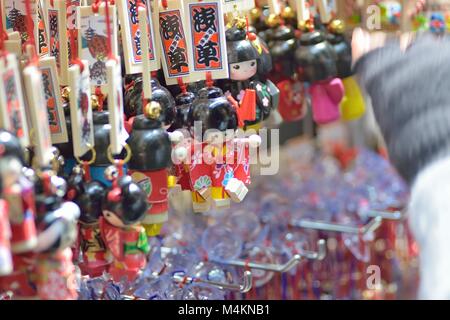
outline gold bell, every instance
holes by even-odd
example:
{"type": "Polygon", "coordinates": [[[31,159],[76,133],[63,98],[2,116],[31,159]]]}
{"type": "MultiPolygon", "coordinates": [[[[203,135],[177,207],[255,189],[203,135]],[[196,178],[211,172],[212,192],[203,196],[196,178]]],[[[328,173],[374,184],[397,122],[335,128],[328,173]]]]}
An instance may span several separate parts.
{"type": "Polygon", "coordinates": [[[314,30],[314,22],[310,20],[306,20],[304,21],[300,21],[298,24],[298,29],[302,31],[307,31],[314,30]]]}
{"type": "Polygon", "coordinates": [[[282,18],[285,19],[294,19],[295,17],[295,12],[290,6],[286,6],[281,13],[282,18]]]}
{"type": "Polygon", "coordinates": [[[158,119],[161,113],[161,108],[160,103],[159,103],[155,101],[149,101],[151,102],[147,103],[144,109],[144,113],[147,118],[152,119],[158,119]]]}
{"type": "Polygon", "coordinates": [[[99,108],[99,104],[100,106],[99,101],[97,95],[93,94],[91,96],[91,105],[93,110],[98,110],[99,108]]]}
{"type": "Polygon", "coordinates": [[[63,99],[67,102],[69,101],[70,93],[71,90],[69,86],[65,86],[61,91],[61,95],[62,99],[63,99]]]}
{"type": "Polygon", "coordinates": [[[281,23],[281,17],[277,15],[272,13],[267,18],[265,22],[268,27],[270,28],[274,28],[278,27],[281,23]]]}
{"type": "Polygon", "coordinates": [[[235,24],[237,28],[241,29],[245,29],[247,25],[246,19],[241,17],[236,19],[234,24],[235,24]]]}
{"type": "Polygon", "coordinates": [[[259,20],[262,14],[261,9],[259,8],[254,8],[250,10],[249,15],[252,22],[259,20]]]}
{"type": "Polygon", "coordinates": [[[328,27],[329,31],[336,34],[343,34],[345,31],[345,25],[343,21],[338,19],[334,19],[336,20],[331,21],[328,27]]]}

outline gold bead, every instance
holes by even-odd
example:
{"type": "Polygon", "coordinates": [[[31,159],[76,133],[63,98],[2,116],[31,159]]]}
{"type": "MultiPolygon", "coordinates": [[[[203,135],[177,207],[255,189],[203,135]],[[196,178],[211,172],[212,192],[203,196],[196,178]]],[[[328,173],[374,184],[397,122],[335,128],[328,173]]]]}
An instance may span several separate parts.
{"type": "Polygon", "coordinates": [[[70,87],[67,86],[65,87],[61,90],[61,95],[62,99],[66,100],[64,101],[69,101],[70,92],[70,90],[71,92],[70,87]]]}
{"type": "Polygon", "coordinates": [[[307,31],[314,30],[314,22],[310,20],[306,20],[304,21],[300,21],[297,26],[298,26],[298,29],[302,31],[307,31]]]}
{"type": "Polygon", "coordinates": [[[158,119],[161,113],[161,107],[159,103],[155,101],[151,101],[145,106],[144,113],[147,118],[152,119],[158,119]]]}
{"type": "Polygon", "coordinates": [[[328,27],[330,32],[337,34],[343,34],[345,31],[345,25],[343,21],[338,19],[334,19],[336,20],[331,21],[328,27]]]}
{"type": "Polygon", "coordinates": [[[283,10],[281,14],[282,18],[287,19],[291,19],[295,18],[295,12],[290,6],[286,6],[283,10]]]}
{"type": "Polygon", "coordinates": [[[98,110],[100,103],[99,105],[99,101],[97,95],[93,94],[92,96],[91,94],[91,105],[93,110],[98,110]]]}
{"type": "Polygon", "coordinates": [[[253,21],[253,22],[259,19],[260,19],[262,13],[260,8],[255,8],[251,9],[249,13],[251,21],[253,21]]]}
{"type": "Polygon", "coordinates": [[[277,15],[272,13],[272,14],[269,15],[265,22],[266,22],[266,25],[270,28],[274,28],[278,27],[281,23],[281,19],[280,16],[277,15]]]}
{"type": "Polygon", "coordinates": [[[237,28],[241,29],[245,29],[247,25],[246,19],[244,18],[237,18],[235,21],[234,26],[235,24],[237,28]]]}

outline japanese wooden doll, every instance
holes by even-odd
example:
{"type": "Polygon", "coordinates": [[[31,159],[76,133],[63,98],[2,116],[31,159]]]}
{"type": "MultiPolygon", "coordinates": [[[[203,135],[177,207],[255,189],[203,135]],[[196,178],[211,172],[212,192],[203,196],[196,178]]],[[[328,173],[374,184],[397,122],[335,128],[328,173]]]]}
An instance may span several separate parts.
{"type": "Polygon", "coordinates": [[[132,281],[137,277],[146,264],[146,255],[149,251],[149,247],[145,230],[140,223],[146,216],[148,207],[147,196],[143,190],[134,182],[130,176],[122,176],[116,178],[106,194],[102,207],[103,215],[100,219],[100,228],[102,237],[108,249],[112,253],[113,261],[108,270],[114,281],[118,282],[123,280],[132,281]]]}
{"type": "Polygon", "coordinates": [[[69,201],[63,202],[60,196],[43,194],[37,198],[38,224],[38,242],[35,249],[36,255],[35,260],[34,277],[39,299],[48,300],[70,300],[77,299],[75,272],[74,266],[72,260],[72,252],[71,247],[76,240],[77,236],[77,220],[80,214],[79,207],[74,203],[69,201]]]}
{"type": "Polygon", "coordinates": [[[148,208],[141,224],[145,227],[148,236],[153,236],[158,235],[161,227],[168,219],[168,204],[169,180],[168,169],[171,165],[171,159],[172,143],[183,136],[178,132],[169,133],[162,127],[161,116],[161,108],[159,102],[151,101],[146,106],[144,114],[139,115],[134,118],[132,130],[127,142],[130,147],[132,154],[129,164],[129,172],[132,178],[143,190],[147,196],[148,208]]]}
{"type": "MultiPolygon", "coordinates": [[[[145,103],[143,106],[142,91],[143,80],[141,76],[129,76],[126,80],[124,100],[124,112],[132,127],[133,117],[144,113],[145,103]]],[[[161,110],[159,113],[159,120],[165,129],[169,128],[172,123],[175,119],[176,114],[175,101],[171,93],[166,88],[162,86],[156,78],[152,77],[151,82],[152,92],[152,96],[151,100],[159,103],[161,110]]]]}
{"type": "Polygon", "coordinates": [[[357,119],[363,115],[365,111],[365,104],[364,99],[358,84],[353,75],[352,68],[352,59],[351,46],[349,42],[345,37],[344,33],[345,29],[344,24],[341,20],[333,20],[328,27],[329,33],[326,35],[336,54],[337,76],[342,79],[345,93],[341,105],[341,114],[343,119],[349,121],[357,119]]]}
{"type": "MultiPolygon", "coordinates": [[[[9,240],[13,261],[13,268],[12,272],[6,275],[0,276],[0,292],[9,291],[13,292],[14,296],[24,298],[36,296],[36,290],[31,281],[33,264],[34,250],[37,243],[37,235],[35,221],[36,211],[35,204],[34,189],[33,185],[23,174],[24,155],[18,138],[6,130],[0,129],[0,175],[3,186],[3,198],[7,205],[7,214],[10,231],[11,236],[9,240]]],[[[4,226],[5,230],[8,230],[8,226],[4,226]]]]}
{"type": "Polygon", "coordinates": [[[82,259],[78,264],[83,275],[88,275],[91,277],[101,276],[108,268],[112,259],[110,252],[108,251],[100,233],[99,219],[102,215],[102,205],[106,191],[105,186],[97,181],[87,180],[84,176],[82,167],[76,166],[68,180],[68,189],[66,198],[72,201],[78,205],[80,209],[80,217],[78,223],[78,237],[74,247],[74,258],[78,259],[80,249],[82,254],[82,259]]]}
{"type": "MultiPolygon", "coordinates": [[[[109,122],[109,111],[102,109],[93,112],[94,134],[94,140],[96,155],[95,160],[93,164],[89,166],[90,171],[90,175],[93,180],[98,181],[102,183],[107,186],[111,186],[111,181],[105,177],[105,169],[111,164],[108,158],[107,154],[107,150],[110,144],[110,134],[111,126],[109,122]]],[[[90,161],[92,157],[91,152],[88,152],[80,159],[86,161],[90,161]]],[[[124,147],[121,156],[126,152],[124,147]]],[[[124,167],[124,172],[126,172],[127,166],[124,167]]]]}
{"type": "Polygon", "coordinates": [[[305,81],[310,83],[309,91],[314,121],[318,124],[326,124],[338,120],[340,116],[339,106],[344,94],[344,88],[341,79],[337,78],[336,56],[332,46],[327,42],[323,33],[312,29],[312,27],[304,30],[300,38],[299,45],[296,50],[295,55],[296,66],[300,81],[305,81]]]}
{"type": "Polygon", "coordinates": [[[239,116],[235,109],[224,96],[220,88],[211,86],[200,90],[197,98],[192,105],[189,115],[189,122],[193,139],[190,147],[189,171],[194,211],[203,212],[209,209],[212,203],[216,208],[224,208],[230,206],[230,200],[238,202],[242,201],[248,190],[246,186],[250,181],[249,176],[249,166],[241,164],[247,163],[248,157],[239,163],[236,162],[237,153],[235,146],[236,142],[235,135],[239,116]],[[201,128],[196,128],[196,123],[200,124],[201,128]]]}

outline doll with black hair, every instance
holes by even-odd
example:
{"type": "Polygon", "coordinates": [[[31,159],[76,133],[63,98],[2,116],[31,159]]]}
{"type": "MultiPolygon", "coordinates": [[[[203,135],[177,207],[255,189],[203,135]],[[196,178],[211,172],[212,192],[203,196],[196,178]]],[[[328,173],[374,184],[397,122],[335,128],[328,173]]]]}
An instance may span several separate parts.
{"type": "Polygon", "coordinates": [[[295,54],[296,67],[300,81],[308,82],[310,84],[309,91],[314,121],[319,124],[326,124],[338,120],[340,116],[339,106],[344,94],[344,88],[341,79],[337,78],[336,56],[335,52],[330,44],[326,39],[323,33],[314,29],[310,21],[305,26],[304,31],[301,36],[295,54]]]}
{"type": "MultiPolygon", "coordinates": [[[[175,119],[176,114],[175,101],[171,93],[164,87],[160,83],[155,77],[151,77],[151,82],[152,96],[151,100],[160,103],[161,111],[159,116],[159,120],[163,125],[165,129],[169,128],[175,119]]],[[[124,111],[128,120],[138,115],[143,114],[145,105],[143,105],[142,89],[143,83],[142,76],[133,76],[128,78],[125,86],[124,105],[124,111]]]]}
{"type": "Polygon", "coordinates": [[[349,121],[358,119],[365,113],[365,102],[358,84],[356,80],[353,76],[352,65],[352,57],[351,44],[346,38],[344,33],[345,29],[344,23],[340,20],[332,20],[328,26],[327,41],[331,44],[336,56],[337,76],[342,79],[345,93],[341,103],[341,114],[343,119],[349,121]]]}
{"type": "Polygon", "coordinates": [[[140,223],[145,216],[148,208],[147,197],[144,191],[134,182],[130,176],[126,175],[114,179],[113,184],[107,191],[105,198],[102,204],[102,210],[103,216],[99,219],[101,234],[105,244],[112,254],[114,260],[108,269],[114,281],[118,282],[124,279],[128,281],[134,281],[146,264],[146,255],[149,251],[149,247],[145,230],[140,223]]]}
{"type": "Polygon", "coordinates": [[[33,249],[36,244],[35,211],[34,187],[30,181],[24,177],[22,172],[24,164],[24,154],[18,138],[6,130],[0,129],[0,174],[3,184],[3,198],[7,201],[9,209],[9,216],[12,232],[11,244],[13,252],[18,253],[27,252],[33,249]]]}
{"type": "Polygon", "coordinates": [[[284,121],[296,121],[301,119],[305,116],[307,108],[307,101],[305,97],[304,83],[300,82],[295,68],[295,51],[297,47],[297,41],[295,29],[288,25],[280,24],[274,29],[272,38],[268,43],[274,66],[274,72],[270,73],[270,78],[276,85],[280,92],[280,101],[278,111],[284,121]]]}
{"type": "Polygon", "coordinates": [[[36,252],[34,274],[38,298],[44,300],[73,300],[77,298],[77,293],[75,287],[74,266],[72,262],[72,252],[71,247],[76,240],[77,236],[77,220],[80,214],[79,208],[75,203],[68,201],[63,202],[62,198],[56,194],[46,194],[36,198],[36,202],[38,217],[37,221],[38,235],[37,244],[34,250],[36,252]]]}
{"type": "Polygon", "coordinates": [[[72,201],[78,205],[80,209],[80,217],[78,223],[78,238],[74,248],[74,258],[78,259],[79,250],[81,250],[82,256],[82,260],[78,264],[83,275],[88,275],[91,277],[96,277],[101,275],[107,270],[112,258],[100,234],[99,219],[102,215],[102,205],[106,190],[105,186],[100,182],[85,179],[83,170],[80,166],[76,166],[67,181],[68,189],[66,196],[67,199],[72,201]]]}
{"type": "MultiPolygon", "coordinates": [[[[257,64],[258,54],[255,48],[247,37],[247,31],[242,27],[234,26],[226,31],[227,49],[229,68],[229,79],[219,80],[218,85],[224,92],[227,97],[231,100],[238,113],[245,113],[244,117],[239,116],[239,127],[245,127],[245,120],[256,121],[256,92],[250,87],[251,78],[256,75],[258,66],[257,64]]],[[[253,38],[256,35],[252,34],[253,38]]]]}
{"type": "MultiPolygon", "coordinates": [[[[240,141],[234,135],[237,128],[239,115],[223,93],[221,89],[210,84],[198,92],[198,97],[192,105],[189,115],[189,122],[193,139],[192,140],[190,153],[191,161],[189,170],[194,211],[203,212],[209,209],[212,203],[217,208],[227,208],[230,204],[230,200],[237,202],[242,201],[248,190],[246,185],[249,181],[249,173],[244,177],[241,167],[248,158],[246,153],[242,156],[246,159],[237,162],[241,155],[234,146],[240,141]],[[202,125],[201,130],[192,130],[196,122],[202,125]],[[238,172],[239,176],[234,175],[238,172]]],[[[248,138],[253,141],[256,137],[248,138]]]]}
{"type": "Polygon", "coordinates": [[[8,218],[11,231],[10,243],[13,260],[13,269],[11,273],[0,277],[0,291],[11,291],[15,296],[22,297],[32,297],[36,295],[35,287],[31,286],[31,271],[33,264],[33,252],[37,243],[37,235],[35,219],[36,217],[34,186],[23,174],[24,162],[24,154],[19,139],[14,135],[8,131],[0,129],[0,176],[3,186],[3,198],[6,202],[8,206],[8,218]]]}
{"type": "Polygon", "coordinates": [[[167,132],[161,121],[160,112],[162,111],[159,103],[154,101],[149,101],[146,106],[143,113],[134,118],[132,130],[127,142],[131,150],[131,158],[129,164],[130,174],[134,181],[141,186],[146,195],[149,206],[146,214],[142,222],[149,237],[158,235],[162,226],[168,219],[168,190],[173,186],[169,184],[169,178],[168,169],[171,165],[172,143],[178,143],[183,137],[182,133],[178,131],[172,132],[167,132]]]}

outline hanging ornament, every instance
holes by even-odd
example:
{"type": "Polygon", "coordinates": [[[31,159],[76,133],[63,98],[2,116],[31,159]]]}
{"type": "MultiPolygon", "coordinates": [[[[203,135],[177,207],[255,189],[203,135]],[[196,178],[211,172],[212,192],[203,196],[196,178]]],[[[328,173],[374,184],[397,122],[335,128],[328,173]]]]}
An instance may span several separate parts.
{"type": "MultiPolygon", "coordinates": [[[[161,108],[157,102],[152,101],[147,104],[145,113],[134,118],[132,130],[128,141],[132,154],[129,164],[130,174],[133,179],[145,192],[149,206],[142,223],[146,230],[148,236],[154,236],[158,234],[163,223],[168,220],[168,173],[167,169],[171,164],[171,140],[170,136],[162,126],[160,116],[161,108]]],[[[171,134],[178,137],[179,132],[171,134]]]]}
{"type": "Polygon", "coordinates": [[[14,268],[11,274],[0,277],[0,291],[11,291],[16,295],[20,297],[30,297],[36,294],[35,289],[30,285],[31,267],[33,262],[31,258],[37,243],[37,235],[35,223],[35,202],[33,186],[31,182],[22,175],[22,171],[24,162],[24,155],[19,140],[9,132],[2,129],[0,131],[0,144],[1,148],[0,165],[0,176],[3,186],[3,198],[7,204],[8,210],[7,214],[11,231],[10,245],[13,256],[13,264],[14,268]]]}
{"type": "MultiPolygon", "coordinates": [[[[134,182],[130,176],[120,176],[120,172],[117,176],[113,178],[112,185],[107,191],[105,199],[102,206],[103,215],[99,221],[101,234],[104,242],[113,256],[113,260],[108,271],[112,276],[115,283],[124,280],[131,281],[135,280],[139,273],[146,266],[146,255],[149,251],[149,247],[145,230],[139,223],[145,217],[148,206],[147,198],[143,190],[134,182]]],[[[115,170],[121,170],[120,167],[115,170]]]]}
{"type": "Polygon", "coordinates": [[[344,32],[345,28],[342,21],[338,20],[334,20],[328,25],[329,32],[327,36],[327,39],[332,46],[336,54],[337,76],[342,79],[345,94],[341,103],[341,108],[342,118],[347,121],[358,119],[365,113],[365,105],[363,96],[357,82],[353,76],[352,67],[351,45],[345,38],[344,32]]]}
{"type": "Polygon", "coordinates": [[[74,266],[72,262],[72,252],[70,248],[77,238],[76,225],[80,212],[77,205],[70,201],[62,202],[61,196],[54,194],[46,194],[38,197],[36,202],[38,217],[37,223],[38,229],[38,238],[37,245],[35,249],[36,254],[35,269],[35,282],[39,299],[46,300],[73,300],[77,298],[77,294],[75,287],[74,266]]]}
{"type": "Polygon", "coordinates": [[[339,105],[343,97],[344,91],[342,81],[338,78],[336,78],[337,72],[335,52],[332,47],[326,40],[321,32],[309,29],[303,32],[300,39],[298,48],[296,49],[295,56],[296,65],[300,80],[309,82],[311,84],[309,90],[310,95],[314,121],[319,124],[325,124],[338,120],[340,115],[339,110],[339,105]]]}
{"type": "Polygon", "coordinates": [[[105,199],[106,190],[104,186],[101,182],[91,180],[88,174],[88,164],[86,162],[81,166],[77,166],[68,180],[68,189],[66,197],[78,205],[80,209],[80,216],[78,224],[78,240],[74,252],[78,253],[81,249],[82,259],[78,264],[82,273],[94,277],[101,276],[108,268],[111,262],[112,257],[101,237],[100,232],[99,219],[102,215],[102,206],[105,199]]]}

